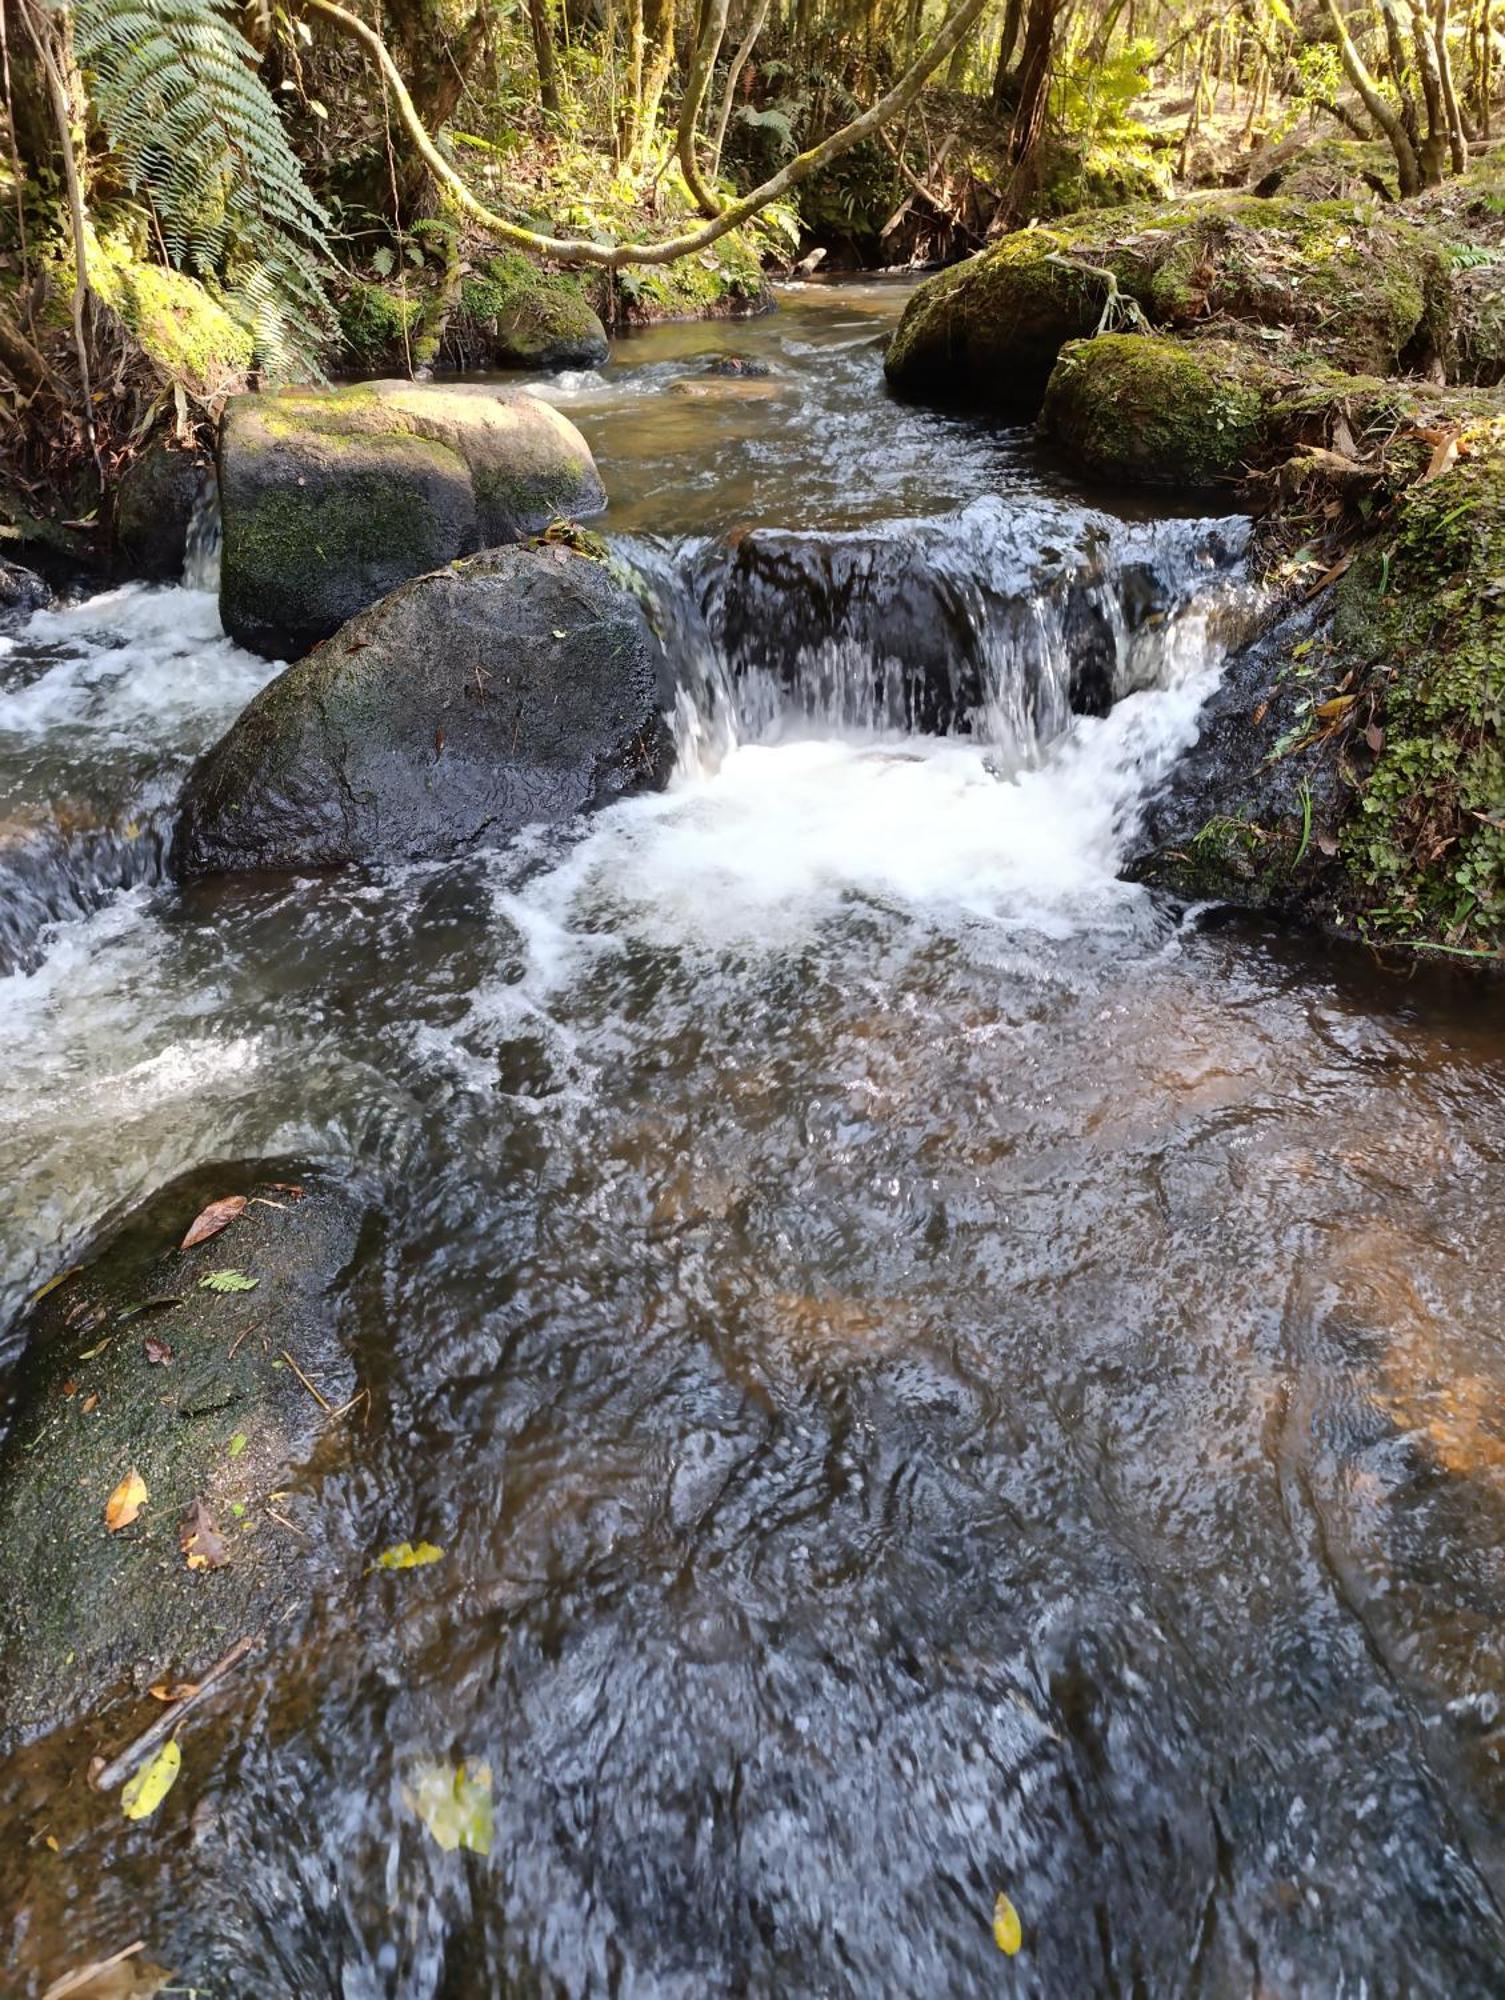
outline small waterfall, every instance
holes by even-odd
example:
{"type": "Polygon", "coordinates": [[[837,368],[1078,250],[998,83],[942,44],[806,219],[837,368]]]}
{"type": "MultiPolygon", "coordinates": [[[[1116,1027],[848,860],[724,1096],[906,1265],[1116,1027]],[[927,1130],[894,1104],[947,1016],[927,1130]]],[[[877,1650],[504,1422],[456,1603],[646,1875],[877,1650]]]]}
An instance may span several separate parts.
{"type": "Polygon", "coordinates": [[[164,878],[171,833],[171,814],[164,809],[142,813],[139,819],[107,823],[85,809],[71,810],[63,805],[46,814],[0,822],[0,977],[33,970],[45,958],[47,934],[53,925],[90,915],[123,890],[154,885],[164,878]]]}
{"type": "Polygon", "coordinates": [[[988,741],[1002,766],[1025,766],[1081,712],[1102,715],[1127,692],[1173,683],[1237,628],[1248,527],[1242,519],[1122,522],[1075,507],[1034,500],[1021,508],[990,498],[947,516],[843,533],[756,529],[720,540],[630,541],[618,546],[640,580],[676,680],[681,762],[689,768],[712,766],[735,743],[803,732],[958,734],[988,741]]]}
{"type": "Polygon", "coordinates": [[[202,480],[187,528],[183,580],[185,588],[217,595],[219,589],[222,535],[222,521],[217,477],[211,468],[202,480]]]}

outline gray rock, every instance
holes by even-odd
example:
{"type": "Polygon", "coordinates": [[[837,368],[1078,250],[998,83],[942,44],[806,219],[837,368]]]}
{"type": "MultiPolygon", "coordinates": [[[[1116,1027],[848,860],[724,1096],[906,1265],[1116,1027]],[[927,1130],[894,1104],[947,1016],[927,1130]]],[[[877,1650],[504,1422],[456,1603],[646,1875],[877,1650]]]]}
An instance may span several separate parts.
{"type": "Polygon", "coordinates": [[[332,1176],[298,1167],[211,1167],[174,1181],[102,1238],[32,1306],[23,1325],[26,1346],[9,1385],[10,1422],[0,1454],[0,1547],[8,1581],[0,1603],[0,1729],[12,1741],[102,1706],[128,1677],[138,1689],[163,1676],[194,1678],[242,1635],[256,1630],[308,1587],[310,1545],[268,1513],[268,1495],[288,1484],[290,1469],[307,1459],[326,1423],[325,1413],[281,1357],[286,1349],[334,1408],[354,1393],[354,1370],[341,1336],[340,1282],[354,1255],[364,1202],[332,1176]],[[196,1498],[205,1502],[230,1558],[222,1568],[190,1569],[179,1541],[183,1512],[196,1498]],[[229,1195],[258,1196],[216,1236],[187,1252],[176,1247],[206,1204],[229,1195]],[[112,1493],[134,1469],[148,1494],[136,1521],[112,1531],[104,1515],[112,1493]],[[208,1273],[230,1269],[255,1280],[255,1290],[221,1293],[201,1286],[208,1273]]]}
{"type": "Polygon", "coordinates": [[[606,498],[588,446],[570,422],[538,398],[475,384],[443,386],[390,381],[231,399],[219,443],[223,526],[221,615],[231,637],[270,658],[297,658],[407,579],[462,556],[538,533],[557,517],[577,518],[601,511],[606,498]]]}
{"type": "Polygon", "coordinates": [[[213,465],[207,453],[182,446],[158,432],[127,466],[117,491],[114,520],[115,568],[119,574],[156,581],[178,580],[183,572],[189,527],[197,504],[213,477],[213,465]]]}
{"type": "Polygon", "coordinates": [[[14,625],[53,602],[53,592],[44,579],[23,566],[0,559],[0,631],[14,625]]]}
{"type": "Polygon", "coordinates": [[[184,792],[174,860],[181,874],[336,865],[449,855],[502,839],[529,823],[556,821],[666,780],[673,758],[662,658],[634,599],[600,562],[557,544],[490,551],[406,583],[264,689],[191,773],[184,792]]]}

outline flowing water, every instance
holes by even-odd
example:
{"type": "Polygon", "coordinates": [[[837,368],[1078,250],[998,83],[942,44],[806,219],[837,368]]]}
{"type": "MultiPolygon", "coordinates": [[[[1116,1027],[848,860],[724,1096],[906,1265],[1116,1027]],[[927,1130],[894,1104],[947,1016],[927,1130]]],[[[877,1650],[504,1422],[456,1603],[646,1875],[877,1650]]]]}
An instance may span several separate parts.
{"type": "MultiPolygon", "coordinates": [[[[348,1305],[373,1415],[293,1496],[331,1582],[185,1737],[185,1776],[158,1818],[133,1829],[80,1788],[78,1747],[31,1746],[0,1780],[5,1942],[19,1993],[135,1937],[205,1994],[424,2000],[489,1995],[1493,1995],[1505,1990],[1505,1034],[1490,996],[1160,902],[1116,873],[1145,790],[1177,754],[1245,612],[1238,522],[1128,519],[1062,491],[1018,438],[888,404],[872,339],[898,299],[881,286],[797,295],[776,320],[647,334],[553,394],[590,434],[681,675],[681,772],[670,790],[460,866],[166,889],[159,854],[176,775],[271,670],[227,644],[202,591],[128,589],[32,620],[0,658],[0,778],[21,911],[1,992],[6,1304],[14,1309],[108,1211],[202,1160],[292,1154],[354,1163],[381,1198],[348,1305]],[[495,1827],[489,1855],[439,1850],[408,1804],[421,1766],[455,1758],[490,1767],[495,1827]],[[718,347],[768,359],[782,400],[676,396],[718,347]],[[447,1555],[411,1576],[361,1575],[373,1551],[421,1533],[447,1555]],[[1006,1960],[990,1928],[1000,1890],[1022,1915],[1024,1949],[1006,1960]]],[[[116,1743],[141,1725],[129,1702],[98,1725],[116,1743]]]]}

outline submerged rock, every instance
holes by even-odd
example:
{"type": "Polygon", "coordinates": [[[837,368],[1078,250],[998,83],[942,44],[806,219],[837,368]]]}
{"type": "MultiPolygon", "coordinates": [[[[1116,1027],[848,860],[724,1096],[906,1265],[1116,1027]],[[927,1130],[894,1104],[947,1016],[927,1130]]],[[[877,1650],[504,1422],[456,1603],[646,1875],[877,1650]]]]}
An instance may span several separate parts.
{"type": "Polygon", "coordinates": [[[174,861],[182,873],[325,866],[449,855],[505,838],[529,823],[557,821],[666,780],[673,758],[659,657],[637,604],[601,562],[557,544],[493,550],[411,581],[343,627],[331,640],[265,687],[190,775],[184,794],[174,861]]]}
{"type": "Polygon", "coordinates": [[[432,386],[390,381],[231,399],[221,432],[220,477],[223,530],[221,613],[227,632],[238,642],[271,658],[297,658],[405,580],[456,558],[537,533],[556,517],[590,515],[605,506],[605,496],[589,448],[571,423],[541,399],[476,385],[432,386]]]}
{"type": "Polygon", "coordinates": [[[8,1429],[0,1453],[0,1541],[8,1582],[0,1601],[0,1713],[6,1733],[22,1737],[102,1705],[128,1676],[142,1693],[150,1680],[190,1678],[293,1601],[308,1578],[308,1542],[278,1521],[268,1502],[313,1450],[328,1414],[282,1356],[290,1353],[331,1409],[354,1393],[354,1369],[341,1336],[340,1283],[354,1255],[364,1204],[356,1193],[323,1170],[223,1166],[178,1178],[120,1223],[37,1298],[21,1327],[26,1344],[9,1385],[8,1429]],[[202,1501],[225,1548],[223,1566],[191,1568],[181,1544],[183,1514],[202,1501]],[[248,1202],[218,1234],[189,1251],[177,1247],[207,1204],[232,1195],[248,1202]],[[110,1497],[134,1471],[146,1489],[137,1519],[112,1531],[105,1518],[110,1497]],[[212,1272],[238,1272],[243,1290],[207,1289],[212,1272]]]}

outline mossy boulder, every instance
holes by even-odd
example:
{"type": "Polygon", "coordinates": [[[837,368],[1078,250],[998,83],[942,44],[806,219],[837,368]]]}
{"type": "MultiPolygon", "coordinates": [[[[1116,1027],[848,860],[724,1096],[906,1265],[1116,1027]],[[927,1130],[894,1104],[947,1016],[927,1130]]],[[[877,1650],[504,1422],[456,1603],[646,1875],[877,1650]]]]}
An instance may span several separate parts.
{"type": "Polygon", "coordinates": [[[504,253],[488,260],[462,282],[458,309],[446,325],[444,357],[459,366],[489,366],[540,371],[599,367],[607,359],[608,343],[604,326],[586,297],[583,281],[572,273],[550,272],[520,253],[504,253]]]}
{"type": "Polygon", "coordinates": [[[0,1598],[0,1718],[11,1741],[102,1706],[129,1680],[139,1696],[152,1680],[194,1678],[238,1638],[257,1631],[307,1587],[309,1546],[270,1503],[306,1463],[327,1426],[327,1413],[283,1357],[289,1353],[333,1410],[355,1393],[354,1368],[342,1334],[342,1284],[355,1252],[364,1202],[335,1176],[296,1165],[201,1170],[172,1183],[102,1237],[37,1299],[20,1328],[25,1345],[8,1386],[8,1426],[0,1456],[0,1544],[9,1583],[0,1598]],[[207,1507],[228,1558],[222,1567],[190,1568],[180,1543],[184,1511],[197,1499],[207,1507]],[[177,1247],[207,1204],[234,1195],[248,1203],[220,1233],[188,1251],[177,1247]],[[104,1518],[112,1493],[134,1470],[146,1486],[139,1518],[112,1531],[104,1518]],[[234,1271],[255,1288],[228,1292],[205,1288],[212,1272],[234,1271]]]}
{"type": "Polygon", "coordinates": [[[1488,956],[1505,953],[1505,589],[1505,416],[1462,428],[1457,463],[1403,492],[1382,534],[1360,551],[1311,622],[1283,644],[1268,641],[1234,661],[1209,709],[1201,737],[1151,811],[1139,873],[1181,891],[1291,911],[1341,933],[1379,942],[1488,956]]]}
{"type": "Polygon", "coordinates": [[[90,262],[90,281],[97,295],[117,313],[150,361],[166,381],[181,381],[210,400],[240,387],[253,360],[253,335],[199,282],[183,272],[143,260],[114,238],[98,243],[90,262]]]}
{"type": "Polygon", "coordinates": [[[670,696],[662,661],[636,600],[602,561],[553,541],[541,545],[492,550],[408,582],[262,690],[187,779],[175,848],[175,864],[185,876],[232,870],[317,867],[447,856],[498,843],[528,824],[558,821],[667,779],[674,751],[664,715],[670,696]]]}
{"type": "Polygon", "coordinates": [[[973,260],[920,285],[907,307],[885,359],[888,379],[902,393],[959,400],[1025,417],[1036,412],[1060,348],[1124,319],[1127,300],[1159,331],[1191,330],[1216,320],[1298,339],[1309,354],[1348,371],[1385,373],[1425,361],[1445,343],[1448,308],[1447,266],[1440,250],[1424,228],[1371,202],[1299,203],[1241,195],[1209,195],[1173,204],[1086,212],[1051,226],[1016,232],[973,260]]]}
{"type": "Polygon", "coordinates": [[[1332,134],[1316,138],[1294,136],[1268,147],[1251,159],[1245,179],[1250,191],[1263,198],[1278,195],[1288,200],[1321,201],[1360,199],[1373,195],[1386,202],[1398,199],[1396,162],[1388,146],[1378,141],[1364,141],[1332,134]]]}
{"type": "Polygon", "coordinates": [[[413,293],[405,294],[395,286],[350,279],[335,304],[340,336],[340,359],[347,370],[367,372],[395,367],[411,372],[423,318],[423,299],[413,293]]]}
{"type": "Polygon", "coordinates": [[[1063,350],[1051,375],[1040,420],[1042,432],[1088,477],[1113,483],[1188,488],[1207,487],[1239,478],[1263,446],[1272,380],[1270,367],[1233,343],[1183,341],[1165,337],[1105,334],[1091,341],[1072,343],[1063,350]]]}
{"type": "Polygon", "coordinates": [[[589,448],[572,423],[540,399],[477,385],[432,386],[380,380],[338,389],[234,397],[225,411],[219,455],[223,531],[221,613],[226,629],[238,642],[269,657],[296,658],[405,580],[461,556],[538,533],[554,518],[594,514],[606,500],[589,448]]]}
{"type": "Polygon", "coordinates": [[[634,325],[670,320],[752,316],[772,309],[775,301],[755,245],[741,232],[733,231],[705,250],[668,264],[631,267],[616,274],[612,315],[619,324],[634,325]]]}

